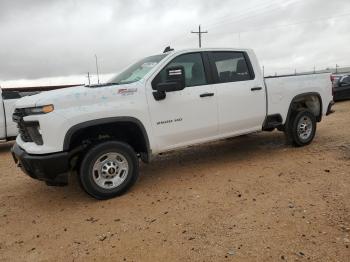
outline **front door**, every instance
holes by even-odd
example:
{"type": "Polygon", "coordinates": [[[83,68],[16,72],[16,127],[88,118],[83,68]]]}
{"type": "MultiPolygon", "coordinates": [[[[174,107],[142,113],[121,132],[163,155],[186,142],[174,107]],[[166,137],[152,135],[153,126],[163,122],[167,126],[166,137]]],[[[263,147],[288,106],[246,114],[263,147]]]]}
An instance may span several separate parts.
{"type": "Polygon", "coordinates": [[[212,85],[208,84],[208,78],[204,66],[202,54],[199,52],[183,54],[176,57],[166,66],[160,71],[154,79],[147,84],[146,89],[151,119],[156,141],[158,145],[158,151],[164,151],[179,147],[201,142],[208,140],[218,134],[217,103],[216,89],[212,85]],[[175,66],[183,66],[185,70],[185,88],[179,91],[167,92],[165,99],[157,101],[153,96],[154,88],[158,83],[165,82],[166,73],[166,69],[175,66]]]}

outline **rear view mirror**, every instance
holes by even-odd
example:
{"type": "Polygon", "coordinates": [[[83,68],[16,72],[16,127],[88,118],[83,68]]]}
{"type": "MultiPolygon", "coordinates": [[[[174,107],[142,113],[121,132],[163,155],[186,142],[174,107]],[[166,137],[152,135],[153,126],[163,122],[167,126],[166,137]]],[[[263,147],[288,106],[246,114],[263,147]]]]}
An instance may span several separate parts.
{"type": "Polygon", "coordinates": [[[166,69],[166,81],[163,83],[159,83],[157,86],[157,90],[161,92],[171,92],[176,91],[183,90],[185,86],[185,71],[183,66],[177,66],[175,67],[170,67],[166,69]]]}
{"type": "Polygon", "coordinates": [[[156,100],[160,100],[165,99],[166,95],[166,92],[172,92],[182,90],[185,88],[185,71],[183,66],[173,66],[175,67],[170,67],[166,69],[166,78],[165,82],[158,83],[156,87],[157,92],[153,92],[153,94],[156,100]]]}

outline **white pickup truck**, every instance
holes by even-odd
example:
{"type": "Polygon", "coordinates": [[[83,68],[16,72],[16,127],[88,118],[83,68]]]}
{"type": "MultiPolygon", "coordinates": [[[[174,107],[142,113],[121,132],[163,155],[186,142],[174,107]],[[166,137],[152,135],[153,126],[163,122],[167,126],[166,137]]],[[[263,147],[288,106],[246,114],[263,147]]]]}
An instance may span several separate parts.
{"type": "Polygon", "coordinates": [[[20,98],[21,98],[21,95],[17,92],[9,90],[2,90],[0,87],[0,142],[2,141],[6,141],[15,139],[18,133],[16,123],[12,121],[12,115],[14,111],[16,101],[20,98]]]}
{"type": "Polygon", "coordinates": [[[45,181],[49,185],[67,185],[69,171],[77,169],[83,190],[97,199],[106,199],[122,194],[136,182],[139,172],[138,158],[148,163],[155,154],[192,145],[260,131],[271,131],[277,129],[285,132],[288,141],[297,146],[307,145],[313,140],[316,130],[316,123],[321,121],[322,117],[330,113],[333,102],[332,95],[332,86],[329,74],[317,74],[297,76],[289,76],[264,79],[254,52],[249,49],[193,49],[178,51],[171,51],[145,58],[126,69],[108,83],[100,85],[83,86],[47,92],[23,98],[17,102],[13,120],[18,123],[20,133],[12,150],[15,161],[27,174],[33,178],[45,181]]]}

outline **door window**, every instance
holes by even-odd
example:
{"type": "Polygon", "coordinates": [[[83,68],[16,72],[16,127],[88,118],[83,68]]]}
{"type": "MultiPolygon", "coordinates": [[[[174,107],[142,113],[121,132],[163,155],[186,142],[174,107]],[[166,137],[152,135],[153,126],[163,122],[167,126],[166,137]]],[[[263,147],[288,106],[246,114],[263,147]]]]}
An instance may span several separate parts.
{"type": "Polygon", "coordinates": [[[179,66],[183,66],[185,71],[185,87],[198,86],[207,84],[207,80],[206,77],[203,63],[202,58],[200,53],[191,53],[187,54],[181,55],[174,59],[164,68],[160,72],[151,83],[154,90],[156,86],[159,82],[160,83],[166,82],[166,69],[170,67],[179,66]]]}
{"type": "Polygon", "coordinates": [[[217,78],[219,83],[233,82],[250,80],[254,78],[249,69],[247,61],[244,55],[244,53],[240,52],[211,52],[211,58],[214,63],[215,67],[217,71],[217,78]]]}
{"type": "Polygon", "coordinates": [[[342,80],[342,83],[346,85],[349,85],[350,83],[350,76],[346,76],[348,77],[344,77],[342,80]]]}

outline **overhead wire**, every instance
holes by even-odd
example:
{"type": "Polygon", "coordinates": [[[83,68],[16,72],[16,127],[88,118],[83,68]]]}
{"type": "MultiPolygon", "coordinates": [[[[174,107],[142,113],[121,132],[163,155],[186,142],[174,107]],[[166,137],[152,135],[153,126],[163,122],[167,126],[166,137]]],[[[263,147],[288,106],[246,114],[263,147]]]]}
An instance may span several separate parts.
{"type": "MultiPolygon", "coordinates": [[[[232,14],[225,16],[220,19],[216,19],[216,23],[202,23],[207,27],[205,28],[210,29],[227,24],[238,23],[247,20],[251,18],[254,18],[260,15],[260,16],[275,12],[276,11],[280,11],[283,7],[283,6],[278,4],[275,2],[271,2],[271,3],[259,6],[258,7],[258,8],[249,9],[249,8],[242,13],[242,12],[238,15],[233,16],[232,14]]],[[[303,2],[301,1],[303,0],[290,0],[284,6],[288,6],[289,7],[292,5],[303,2]]]]}

